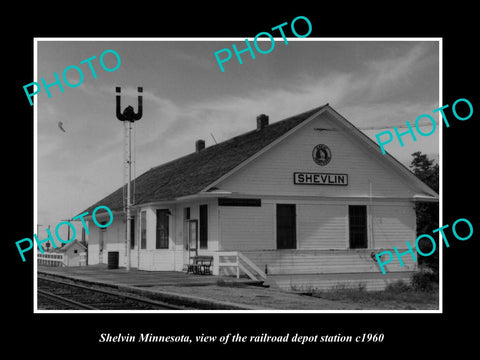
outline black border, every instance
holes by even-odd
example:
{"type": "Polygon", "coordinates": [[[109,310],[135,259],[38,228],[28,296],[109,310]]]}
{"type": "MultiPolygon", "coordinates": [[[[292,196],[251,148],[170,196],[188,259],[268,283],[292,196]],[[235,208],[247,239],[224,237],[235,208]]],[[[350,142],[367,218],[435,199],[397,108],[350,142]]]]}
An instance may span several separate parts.
{"type": "Polygon", "coordinates": [[[106,352],[110,355],[121,354],[127,349],[136,349],[138,356],[151,356],[141,350],[154,351],[160,357],[166,356],[171,349],[182,351],[182,355],[203,353],[215,349],[215,355],[248,354],[254,349],[267,349],[273,353],[292,347],[299,357],[334,350],[337,356],[354,350],[357,356],[387,356],[398,352],[407,357],[437,356],[447,350],[467,352],[475,350],[478,334],[468,321],[477,310],[476,284],[479,224],[474,198],[477,192],[475,165],[480,107],[477,82],[480,77],[476,51],[478,33],[475,7],[466,3],[444,4],[423,7],[417,2],[405,2],[393,6],[379,7],[365,3],[341,4],[325,3],[295,7],[293,3],[263,8],[257,3],[242,2],[237,4],[200,5],[197,10],[190,3],[178,7],[137,3],[133,8],[111,3],[67,9],[35,3],[27,5],[11,4],[9,14],[15,21],[3,21],[5,67],[8,71],[6,88],[9,109],[14,109],[13,115],[5,115],[3,131],[9,137],[3,143],[4,177],[11,177],[5,186],[4,243],[2,258],[7,265],[3,272],[5,295],[4,311],[12,315],[5,327],[4,350],[20,353],[23,348],[66,350],[77,349],[81,352],[106,352]],[[308,16],[313,26],[311,37],[441,37],[443,41],[443,104],[451,104],[459,98],[468,98],[474,106],[474,116],[466,122],[453,121],[449,129],[443,128],[443,224],[451,224],[460,217],[469,218],[475,229],[472,239],[464,242],[455,241],[443,251],[444,293],[444,314],[385,314],[381,313],[359,314],[212,314],[184,315],[154,314],[97,314],[33,314],[33,268],[31,251],[23,264],[13,242],[33,234],[33,109],[28,106],[22,86],[33,80],[33,37],[225,37],[251,36],[300,15],[308,16]],[[265,332],[272,334],[338,334],[385,333],[385,340],[380,344],[247,344],[214,345],[200,344],[187,346],[172,344],[98,344],[98,334],[109,331],[126,333],[151,332],[161,335],[190,334],[221,335],[227,333],[258,334],[265,332]],[[470,176],[458,177],[459,169],[470,176]]]}

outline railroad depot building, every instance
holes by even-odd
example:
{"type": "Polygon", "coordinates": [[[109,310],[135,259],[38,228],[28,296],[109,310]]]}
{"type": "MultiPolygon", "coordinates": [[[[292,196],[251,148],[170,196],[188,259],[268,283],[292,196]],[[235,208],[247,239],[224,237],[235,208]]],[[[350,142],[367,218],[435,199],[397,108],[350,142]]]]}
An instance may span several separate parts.
{"type": "MultiPolygon", "coordinates": [[[[327,104],[287,119],[269,124],[268,116],[262,114],[252,121],[252,131],[209,147],[201,140],[197,141],[195,152],[151,169],[135,179],[135,203],[132,209],[130,267],[148,271],[183,271],[194,255],[213,255],[213,275],[243,273],[253,277],[266,277],[284,288],[295,286],[329,287],[338,283],[352,284],[365,283],[368,288],[385,286],[387,282],[402,278],[406,279],[417,266],[410,255],[402,257],[406,266],[401,267],[396,257],[386,266],[388,274],[382,275],[375,257],[376,253],[397,247],[399,251],[407,251],[406,242],[416,239],[416,217],[414,207],[417,201],[438,201],[438,194],[417,178],[404,166],[388,154],[382,155],[380,147],[327,104]]],[[[109,252],[119,252],[119,266],[126,266],[126,221],[123,206],[124,189],[120,188],[86,210],[90,214],[99,205],[109,206],[114,215],[114,222],[108,227],[103,229],[89,225],[88,246],[88,265],[107,263],[109,252]]],[[[99,211],[95,218],[102,220],[99,211]]]]}

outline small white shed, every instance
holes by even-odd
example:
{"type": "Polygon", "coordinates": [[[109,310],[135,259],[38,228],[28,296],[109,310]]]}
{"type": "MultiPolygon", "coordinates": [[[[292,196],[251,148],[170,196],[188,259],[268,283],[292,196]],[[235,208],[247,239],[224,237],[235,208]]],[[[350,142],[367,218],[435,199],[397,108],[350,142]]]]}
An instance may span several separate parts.
{"type": "Polygon", "coordinates": [[[82,255],[80,254],[85,254],[88,248],[76,239],[71,242],[67,244],[60,248],[55,249],[55,253],[62,253],[63,255],[64,266],[82,266],[86,265],[84,260],[82,264],[82,255]]]}

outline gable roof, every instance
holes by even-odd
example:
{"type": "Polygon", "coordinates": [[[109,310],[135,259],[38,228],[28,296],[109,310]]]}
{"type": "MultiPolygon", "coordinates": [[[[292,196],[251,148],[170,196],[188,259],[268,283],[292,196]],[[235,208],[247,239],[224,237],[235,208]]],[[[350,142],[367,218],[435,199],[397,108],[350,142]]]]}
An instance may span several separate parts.
{"type": "Polygon", "coordinates": [[[275,146],[284,139],[294,132],[305,126],[316,118],[320,113],[327,112],[334,117],[336,124],[340,126],[340,130],[351,136],[356,140],[370,152],[373,159],[384,164],[401,177],[415,192],[413,196],[413,201],[438,201],[438,194],[416,176],[405,166],[387,152],[383,154],[380,149],[379,145],[362,132],[345,118],[327,104],[317,109],[317,111],[303,121],[299,122],[295,127],[286,132],[264,147],[226,174],[209,185],[209,187],[213,187],[236,172],[243,167],[249,164],[250,162],[275,146]]]}
{"type": "MultiPolygon", "coordinates": [[[[135,194],[136,204],[173,200],[178,197],[196,194],[204,189],[217,180],[231,171],[258,152],[293,129],[329,104],[327,104],[308,111],[268,125],[260,131],[256,129],[204,149],[199,152],[195,152],[151,169],[135,179],[135,194]]],[[[123,186],[79,214],[88,211],[90,215],[96,207],[101,205],[106,206],[113,211],[121,211],[123,207],[123,194],[124,188],[123,186]]]]}
{"type": "Polygon", "coordinates": [[[85,250],[87,249],[86,246],[81,243],[81,242],[76,239],[71,242],[70,242],[59,248],[54,249],[54,252],[58,252],[57,253],[61,252],[65,252],[71,247],[76,244],[79,245],[85,250]]]}

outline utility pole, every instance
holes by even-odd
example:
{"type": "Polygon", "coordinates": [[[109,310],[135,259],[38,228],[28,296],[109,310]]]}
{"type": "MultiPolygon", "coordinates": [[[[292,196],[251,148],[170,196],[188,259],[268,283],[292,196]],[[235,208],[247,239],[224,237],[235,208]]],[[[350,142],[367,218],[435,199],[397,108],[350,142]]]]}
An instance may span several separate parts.
{"type": "Polygon", "coordinates": [[[125,142],[124,146],[125,150],[124,157],[124,172],[127,184],[127,191],[125,207],[126,227],[126,237],[125,241],[126,249],[126,268],[128,272],[130,270],[131,236],[131,208],[132,204],[131,187],[131,167],[132,163],[131,158],[131,132],[135,122],[141,119],[143,112],[143,96],[141,95],[143,92],[143,87],[138,87],[138,108],[137,113],[135,113],[132,106],[128,105],[122,113],[121,111],[121,88],[116,86],[116,113],[117,119],[124,122],[125,136],[125,142]]]}

